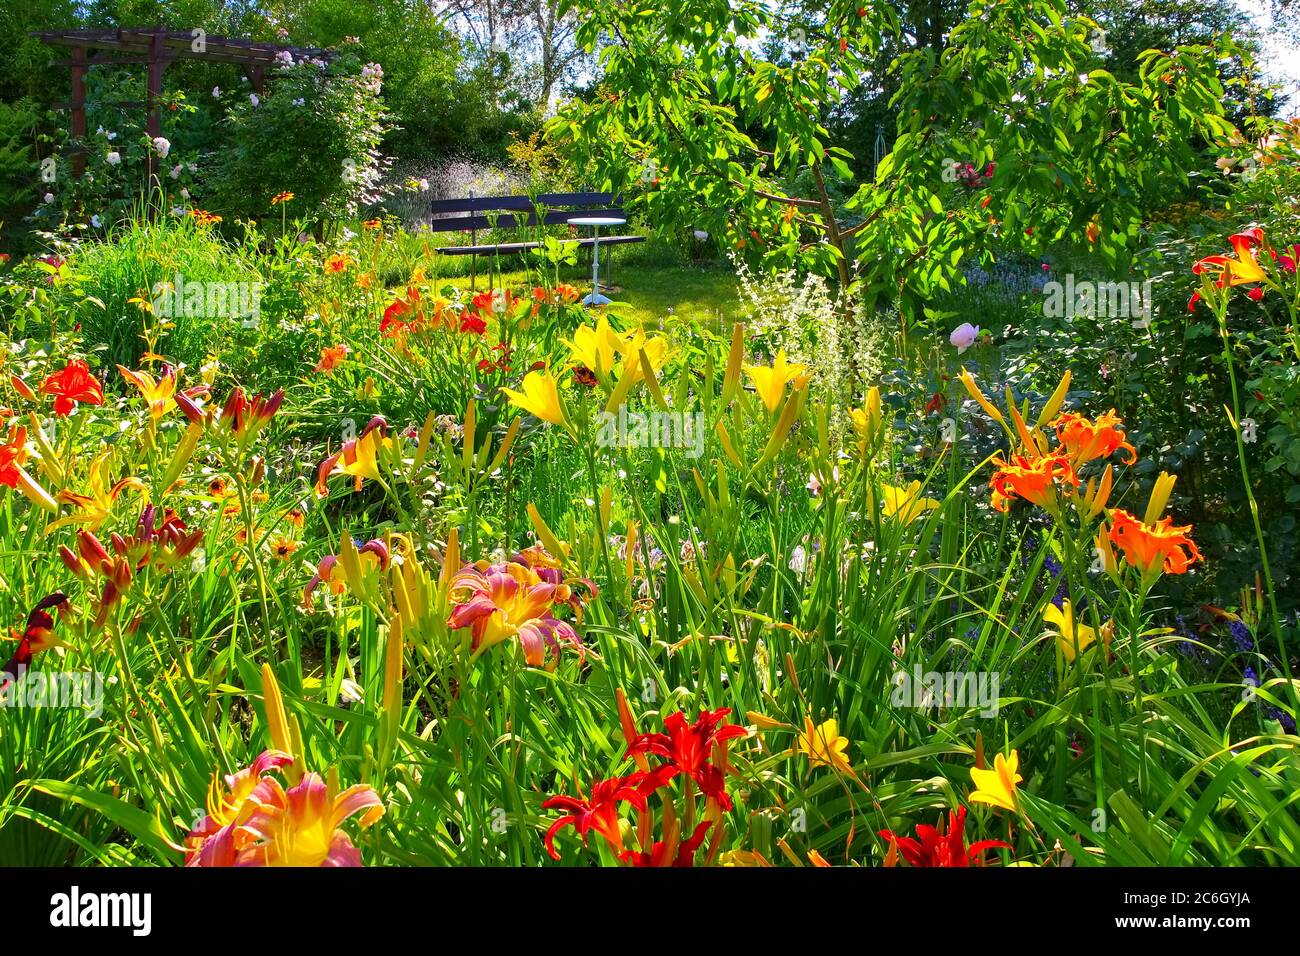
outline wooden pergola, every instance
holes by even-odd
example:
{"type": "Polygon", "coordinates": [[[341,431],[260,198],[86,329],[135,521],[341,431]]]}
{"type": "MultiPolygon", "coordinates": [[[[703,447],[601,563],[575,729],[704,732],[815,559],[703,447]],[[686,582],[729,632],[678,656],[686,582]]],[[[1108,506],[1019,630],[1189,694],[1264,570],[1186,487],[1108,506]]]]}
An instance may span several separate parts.
{"type": "MultiPolygon", "coordinates": [[[[273,66],[278,55],[287,52],[298,58],[332,59],[335,53],[326,50],[207,35],[201,31],[176,31],[157,27],[69,30],[38,32],[31,34],[47,44],[71,48],[71,57],[54,61],[54,65],[71,67],[71,99],[66,105],[71,114],[71,134],[80,140],[86,136],[85,79],[90,66],[145,65],[147,69],[146,101],[122,104],[147,110],[146,128],[151,139],[161,135],[161,102],[163,73],[169,63],[178,60],[191,60],[230,64],[242,67],[255,91],[263,93],[267,66],[273,66]]],[[[84,155],[78,154],[73,157],[74,173],[79,176],[84,170],[84,155]]],[[[152,177],[156,170],[156,156],[149,154],[149,172],[152,177]]]]}

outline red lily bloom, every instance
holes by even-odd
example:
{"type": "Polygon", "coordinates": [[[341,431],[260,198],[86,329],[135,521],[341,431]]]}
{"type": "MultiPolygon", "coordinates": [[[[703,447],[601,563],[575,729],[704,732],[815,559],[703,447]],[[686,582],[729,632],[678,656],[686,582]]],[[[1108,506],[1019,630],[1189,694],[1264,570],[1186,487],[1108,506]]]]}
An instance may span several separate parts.
{"type": "Polygon", "coordinates": [[[69,415],[79,402],[97,406],[103,404],[104,397],[101,383],[90,372],[88,366],[83,360],[72,360],[60,372],[49,375],[44,381],[40,389],[42,393],[56,396],[54,410],[56,415],[62,417],[69,415]]]}
{"type": "Polygon", "coordinates": [[[689,839],[679,844],[656,841],[650,853],[634,851],[626,851],[619,858],[635,867],[694,867],[694,857],[696,852],[703,843],[710,828],[714,825],[712,821],[706,820],[698,825],[689,839]],[[670,860],[669,855],[675,845],[676,853],[670,860]]]}
{"type": "Polygon", "coordinates": [[[61,644],[53,633],[54,619],[49,612],[50,608],[66,609],[69,605],[66,595],[60,591],[43,598],[28,615],[24,632],[20,635],[11,629],[12,638],[19,641],[19,648],[0,671],[0,691],[6,689],[11,681],[17,681],[30,666],[35,654],[61,644]]]}
{"type": "Polygon", "coordinates": [[[730,713],[730,708],[720,708],[714,712],[702,711],[695,724],[688,725],[682,712],[673,713],[665,721],[666,733],[650,733],[637,735],[629,744],[627,757],[652,753],[667,759],[665,782],[680,772],[691,776],[704,794],[718,803],[723,810],[731,810],[732,802],[726,791],[723,771],[710,760],[715,748],[721,748],[720,754],[725,766],[725,744],[729,739],[747,736],[744,727],[734,724],[717,725],[730,713]]]}
{"type": "Polygon", "coordinates": [[[461,333],[482,334],[486,333],[486,322],[480,315],[467,311],[461,315],[459,330],[461,333]]]}
{"type": "Polygon", "coordinates": [[[560,857],[553,844],[555,835],[566,825],[573,825],[586,846],[588,832],[593,830],[603,837],[617,853],[623,846],[622,836],[619,826],[618,803],[627,802],[643,812],[647,809],[647,794],[663,781],[655,775],[639,771],[627,776],[598,781],[593,784],[589,798],[558,795],[548,798],[542,805],[542,809],[560,809],[568,812],[552,823],[545,836],[545,843],[548,854],[557,861],[560,857]],[[655,785],[647,788],[647,782],[655,785]]]}
{"type": "Polygon", "coordinates": [[[905,859],[912,867],[969,867],[974,862],[979,865],[980,857],[985,850],[993,848],[1010,848],[1010,843],[994,840],[979,841],[967,847],[964,835],[966,808],[960,806],[956,812],[950,811],[947,832],[925,824],[917,824],[915,837],[899,837],[889,830],[878,831],[881,837],[896,844],[905,859]]]}
{"type": "Polygon", "coordinates": [[[220,416],[219,423],[229,426],[232,432],[241,440],[250,439],[269,424],[283,401],[284,395],[283,389],[278,390],[267,399],[258,393],[249,400],[241,387],[236,387],[227,399],[220,416]]]}

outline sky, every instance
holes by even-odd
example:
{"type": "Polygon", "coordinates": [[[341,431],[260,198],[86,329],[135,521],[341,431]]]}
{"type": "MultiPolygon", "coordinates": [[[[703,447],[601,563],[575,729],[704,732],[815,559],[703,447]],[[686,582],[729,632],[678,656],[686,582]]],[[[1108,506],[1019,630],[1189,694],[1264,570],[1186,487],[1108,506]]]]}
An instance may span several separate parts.
{"type": "Polygon", "coordinates": [[[1267,0],[1236,0],[1237,6],[1252,16],[1259,25],[1263,34],[1262,67],[1265,74],[1269,79],[1281,85],[1291,96],[1287,111],[1291,115],[1300,115],[1300,47],[1286,38],[1281,31],[1272,29],[1273,22],[1269,12],[1267,0]]]}

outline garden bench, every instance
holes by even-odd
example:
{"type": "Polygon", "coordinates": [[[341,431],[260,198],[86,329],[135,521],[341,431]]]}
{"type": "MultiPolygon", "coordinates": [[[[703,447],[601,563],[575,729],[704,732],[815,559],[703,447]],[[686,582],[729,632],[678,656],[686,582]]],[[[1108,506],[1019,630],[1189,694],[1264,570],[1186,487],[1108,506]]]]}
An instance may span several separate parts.
{"type": "MultiPolygon", "coordinates": [[[[438,252],[448,255],[506,254],[539,248],[545,243],[533,241],[480,244],[476,241],[479,229],[535,227],[541,225],[565,225],[570,218],[592,216],[625,217],[617,196],[603,192],[553,193],[530,197],[522,195],[457,198],[433,200],[430,207],[430,230],[437,232],[469,231],[472,244],[437,248],[438,252]]],[[[645,241],[643,235],[601,235],[601,246],[645,241]]],[[[590,248],[594,239],[587,237],[575,240],[581,247],[590,248]]]]}

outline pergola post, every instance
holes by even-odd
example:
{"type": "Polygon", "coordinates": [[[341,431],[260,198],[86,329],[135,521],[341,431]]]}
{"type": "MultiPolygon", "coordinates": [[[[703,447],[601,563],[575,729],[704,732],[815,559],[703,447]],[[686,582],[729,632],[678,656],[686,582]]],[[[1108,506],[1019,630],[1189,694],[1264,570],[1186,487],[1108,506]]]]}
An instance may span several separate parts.
{"type": "MultiPolygon", "coordinates": [[[[71,118],[71,136],[83,142],[86,135],[85,93],[85,79],[88,68],[87,47],[79,46],[72,49],[70,114],[71,118]]],[[[72,170],[75,177],[80,178],[85,170],[86,159],[84,151],[80,150],[72,156],[72,170]]]]}
{"type": "MultiPolygon", "coordinates": [[[[166,64],[166,59],[162,33],[155,33],[150,39],[149,45],[146,108],[148,112],[146,130],[151,141],[161,135],[161,99],[163,90],[162,77],[166,64]]],[[[147,188],[151,188],[158,169],[158,158],[155,151],[151,149],[148,154],[147,179],[147,188]]]]}

